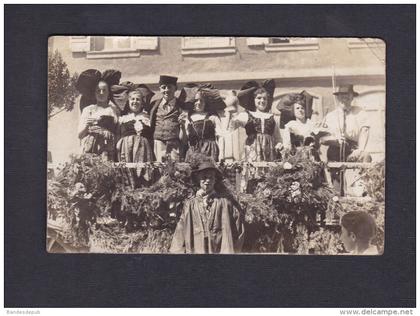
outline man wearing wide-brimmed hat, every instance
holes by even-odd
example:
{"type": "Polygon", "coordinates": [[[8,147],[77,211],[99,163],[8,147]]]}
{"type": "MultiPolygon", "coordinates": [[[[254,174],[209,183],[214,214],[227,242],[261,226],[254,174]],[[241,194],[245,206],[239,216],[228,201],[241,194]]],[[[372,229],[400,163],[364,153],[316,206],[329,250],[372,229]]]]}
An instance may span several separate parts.
{"type": "Polygon", "coordinates": [[[196,196],[186,201],[171,244],[170,253],[193,253],[202,254],[221,253],[227,254],[240,252],[242,247],[244,235],[244,223],[243,214],[240,212],[238,203],[234,201],[233,197],[226,195],[226,190],[222,183],[222,175],[212,159],[201,154],[200,162],[195,166],[192,167],[192,178],[198,188],[196,196]]]}
{"type": "Polygon", "coordinates": [[[369,122],[366,114],[360,107],[352,106],[353,99],[359,95],[356,91],[354,91],[353,85],[349,84],[350,85],[344,85],[339,87],[338,91],[334,93],[337,101],[337,108],[326,115],[325,124],[330,133],[330,137],[325,138],[323,142],[330,146],[328,156],[329,161],[339,161],[339,155],[336,150],[339,146],[341,142],[346,144],[346,149],[345,160],[360,161],[366,162],[371,160],[371,157],[365,151],[369,134],[369,122]]]}
{"type": "Polygon", "coordinates": [[[164,157],[170,156],[174,160],[179,160],[181,143],[180,140],[180,124],[178,120],[181,113],[182,102],[175,97],[175,93],[177,89],[177,77],[161,75],[159,81],[159,87],[162,97],[151,104],[151,109],[150,113],[151,125],[153,131],[154,145],[154,151],[158,162],[162,161],[164,157]]]}
{"type": "MultiPolygon", "coordinates": [[[[321,139],[321,143],[329,146],[327,153],[328,161],[370,162],[372,159],[369,153],[365,151],[367,145],[369,134],[369,124],[367,115],[360,107],[352,106],[352,100],[360,94],[354,90],[353,84],[341,85],[335,93],[337,108],[326,115],[325,120],[325,125],[330,135],[321,139]]],[[[337,176],[332,174],[333,183],[338,186],[337,176]]]]}

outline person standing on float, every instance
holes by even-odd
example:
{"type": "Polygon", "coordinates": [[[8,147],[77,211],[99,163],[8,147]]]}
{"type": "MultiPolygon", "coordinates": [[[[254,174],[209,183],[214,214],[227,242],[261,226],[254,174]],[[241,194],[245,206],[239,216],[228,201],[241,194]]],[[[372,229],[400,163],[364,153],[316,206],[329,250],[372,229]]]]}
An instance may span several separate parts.
{"type": "Polygon", "coordinates": [[[80,119],[78,130],[78,136],[81,141],[82,153],[88,153],[102,156],[104,159],[112,161],[114,159],[115,141],[115,132],[118,120],[117,114],[109,102],[109,97],[110,93],[108,84],[104,80],[100,80],[97,84],[95,89],[96,103],[83,108],[80,119]]]}
{"type": "MultiPolygon", "coordinates": [[[[272,103],[275,86],[274,80],[267,80],[261,85],[254,81],[246,83],[238,93],[239,104],[247,110],[236,114],[230,119],[228,126],[231,131],[239,127],[244,127],[247,135],[245,146],[245,151],[243,157],[246,162],[274,161],[276,152],[282,149],[280,131],[275,118],[271,110],[272,103]]],[[[228,113],[229,117],[233,114],[228,113]]]]}
{"type": "Polygon", "coordinates": [[[192,168],[192,179],[197,189],[195,197],[186,200],[171,243],[170,252],[175,253],[202,254],[231,254],[241,252],[245,234],[244,221],[244,216],[239,207],[239,203],[230,196],[222,183],[223,177],[213,160],[203,154],[197,154],[202,156],[198,165],[192,168]]]}
{"type": "MultiPolygon", "coordinates": [[[[339,87],[338,91],[333,93],[337,100],[337,108],[326,115],[324,126],[330,134],[320,139],[322,144],[328,146],[327,155],[328,161],[355,162],[371,162],[373,157],[366,151],[370,130],[369,118],[366,113],[362,108],[352,105],[353,99],[359,95],[353,88],[353,84],[345,85],[339,87]]],[[[333,186],[344,195],[344,173],[336,169],[331,171],[331,178],[333,186]]]]}
{"type": "Polygon", "coordinates": [[[159,87],[162,97],[151,104],[150,117],[153,134],[154,144],[154,152],[156,157],[156,161],[161,162],[165,160],[165,157],[169,157],[173,160],[179,161],[180,157],[180,147],[181,149],[179,116],[182,111],[182,102],[175,97],[175,93],[177,89],[177,77],[162,75],[161,74],[159,82],[159,87]]]}

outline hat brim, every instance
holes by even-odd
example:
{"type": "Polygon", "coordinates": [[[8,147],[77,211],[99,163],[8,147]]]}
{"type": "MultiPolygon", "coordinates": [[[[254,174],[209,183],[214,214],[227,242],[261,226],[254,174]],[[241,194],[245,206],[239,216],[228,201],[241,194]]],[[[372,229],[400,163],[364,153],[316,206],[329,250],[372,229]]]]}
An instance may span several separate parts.
{"type": "Polygon", "coordinates": [[[193,110],[194,106],[196,94],[200,91],[204,94],[205,102],[205,112],[213,112],[222,111],[225,109],[226,105],[223,100],[218,90],[213,88],[208,88],[201,86],[196,85],[186,86],[186,87],[182,88],[180,93],[179,98],[184,104],[184,108],[188,110],[193,110]]]}
{"type": "Polygon", "coordinates": [[[237,97],[240,105],[247,110],[251,111],[255,111],[256,108],[254,98],[254,93],[257,89],[256,87],[252,87],[243,90],[239,90],[237,93],[237,97]]]}
{"type": "Polygon", "coordinates": [[[216,167],[213,167],[209,166],[207,167],[196,169],[191,171],[191,175],[194,179],[200,172],[207,170],[214,170],[216,175],[219,179],[223,179],[223,175],[221,171],[216,167]]]}
{"type": "Polygon", "coordinates": [[[179,95],[178,99],[185,104],[188,104],[188,108],[191,108],[192,110],[192,105],[193,105],[195,101],[195,97],[199,89],[199,87],[197,86],[192,86],[190,87],[183,87],[180,92],[179,95]]]}
{"type": "Polygon", "coordinates": [[[128,90],[130,89],[126,86],[120,85],[114,85],[110,87],[111,94],[120,94],[126,92],[130,91],[128,90]]]}
{"type": "Polygon", "coordinates": [[[217,173],[222,174],[220,170],[215,166],[206,166],[206,167],[195,169],[190,172],[193,174],[195,174],[202,171],[207,170],[215,170],[217,173]]]}
{"type": "Polygon", "coordinates": [[[206,109],[207,112],[214,112],[223,111],[226,107],[226,105],[218,90],[216,89],[206,88],[202,88],[202,93],[204,94],[206,109]]]}
{"type": "Polygon", "coordinates": [[[352,94],[353,96],[357,96],[360,94],[357,92],[354,91],[350,92],[334,92],[333,95],[339,95],[348,94],[352,94]]]}

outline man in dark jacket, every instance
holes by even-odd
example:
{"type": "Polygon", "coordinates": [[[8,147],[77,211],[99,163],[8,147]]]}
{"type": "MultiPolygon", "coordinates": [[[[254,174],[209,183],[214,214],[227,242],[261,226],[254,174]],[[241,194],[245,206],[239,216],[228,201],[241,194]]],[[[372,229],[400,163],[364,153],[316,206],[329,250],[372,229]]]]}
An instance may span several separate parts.
{"type": "Polygon", "coordinates": [[[153,131],[154,145],[154,150],[157,162],[162,162],[162,158],[169,156],[174,160],[179,160],[181,144],[180,139],[180,129],[179,116],[182,110],[182,102],[175,98],[175,92],[177,89],[177,77],[162,75],[160,75],[159,86],[162,98],[155,101],[151,104],[151,109],[150,113],[151,125],[153,131]]]}

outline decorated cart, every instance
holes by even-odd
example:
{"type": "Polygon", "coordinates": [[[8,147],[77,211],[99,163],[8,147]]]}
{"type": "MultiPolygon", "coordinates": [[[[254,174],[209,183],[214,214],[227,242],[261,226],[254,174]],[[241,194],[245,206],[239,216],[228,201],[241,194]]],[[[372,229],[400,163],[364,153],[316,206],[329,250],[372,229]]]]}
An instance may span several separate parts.
{"type": "MultiPolygon", "coordinates": [[[[375,218],[378,229],[374,242],[379,252],[383,252],[384,226],[384,164],[336,163],[326,164],[314,161],[304,149],[286,157],[282,161],[266,163],[227,162],[223,161],[218,165],[225,177],[225,184],[229,194],[239,202],[244,214],[246,232],[243,253],[326,254],[337,254],[345,252],[339,238],[340,229],[339,219],[348,210],[364,210],[375,218]],[[329,168],[357,170],[354,181],[363,182],[363,192],[356,197],[340,196],[329,185],[327,175],[329,168]]],[[[97,157],[85,155],[72,158],[71,162],[64,165],[48,183],[48,201],[47,250],[51,252],[145,253],[167,253],[177,221],[181,212],[183,201],[194,194],[190,174],[190,164],[167,161],[167,163],[117,164],[103,161],[97,157]],[[136,186],[133,177],[145,177],[150,185],[136,186]]]]}

